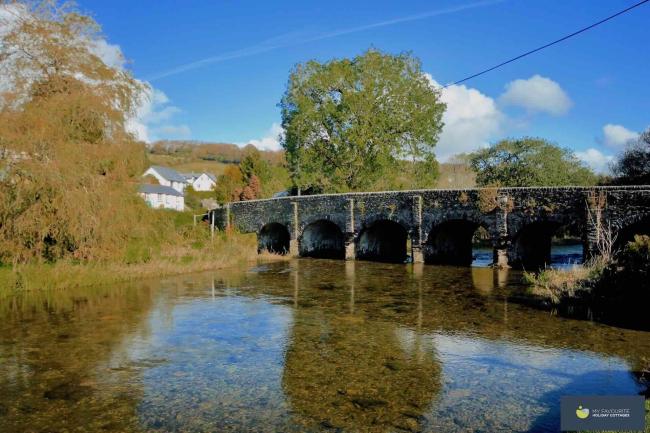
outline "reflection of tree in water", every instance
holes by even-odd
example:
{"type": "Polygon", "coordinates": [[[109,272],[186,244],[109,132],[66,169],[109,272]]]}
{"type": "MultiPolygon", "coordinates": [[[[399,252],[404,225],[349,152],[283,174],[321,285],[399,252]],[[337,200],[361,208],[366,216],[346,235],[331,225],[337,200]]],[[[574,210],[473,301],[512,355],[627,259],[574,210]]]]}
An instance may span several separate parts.
{"type": "Polygon", "coordinates": [[[142,327],[143,320],[152,303],[151,292],[144,287],[111,289],[83,289],[53,293],[35,292],[13,300],[12,306],[0,310],[0,410],[0,432],[63,431],[104,431],[111,432],[138,431],[137,407],[142,391],[136,384],[141,366],[126,365],[119,368],[110,368],[116,354],[126,335],[135,331],[146,332],[142,327]]]}
{"type": "MultiPolygon", "coordinates": [[[[431,354],[437,353],[427,348],[422,365],[411,352],[402,352],[403,339],[393,329],[416,329],[423,333],[462,333],[477,338],[558,349],[588,350],[603,355],[618,355],[635,365],[639,354],[648,353],[649,342],[645,333],[593,325],[585,334],[584,322],[560,318],[508,301],[510,290],[519,290],[520,273],[478,269],[443,267],[413,267],[412,278],[397,265],[358,264],[348,276],[348,263],[314,262],[302,261],[292,273],[274,273],[272,277],[258,275],[260,279],[277,280],[278,295],[293,296],[292,304],[297,306],[291,343],[287,352],[283,383],[284,389],[299,422],[308,430],[315,430],[314,425],[332,426],[354,431],[400,431],[395,425],[418,427],[410,419],[417,421],[418,414],[426,414],[425,406],[436,398],[440,388],[437,368],[431,354]],[[405,367],[394,371],[385,366],[394,357],[405,367]],[[425,405],[418,408],[418,398],[425,405]]],[[[265,292],[273,292],[273,284],[264,284],[265,292]]]]}
{"type": "Polygon", "coordinates": [[[283,377],[283,388],[297,417],[296,421],[308,428],[318,424],[322,427],[332,427],[355,431],[392,431],[397,428],[416,431],[422,415],[436,397],[440,387],[440,366],[434,357],[432,347],[427,347],[409,332],[384,322],[367,322],[360,316],[337,316],[310,308],[296,311],[290,343],[286,353],[283,377]]]}

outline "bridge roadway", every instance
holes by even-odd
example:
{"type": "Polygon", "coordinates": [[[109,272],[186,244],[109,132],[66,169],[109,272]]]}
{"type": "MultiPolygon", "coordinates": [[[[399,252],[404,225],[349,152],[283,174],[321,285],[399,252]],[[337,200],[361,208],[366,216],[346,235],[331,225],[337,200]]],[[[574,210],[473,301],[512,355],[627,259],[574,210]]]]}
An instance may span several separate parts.
{"type": "Polygon", "coordinates": [[[309,257],[370,260],[392,262],[405,262],[410,255],[412,261],[439,264],[470,265],[472,261],[472,240],[477,232],[493,249],[494,264],[501,267],[536,268],[550,262],[551,240],[555,235],[573,234],[581,239],[584,259],[597,255],[604,240],[615,238],[615,248],[620,248],[636,234],[650,234],[650,186],[629,186],[625,187],[540,187],[394,191],[297,196],[229,203],[208,212],[209,219],[219,228],[233,227],[244,233],[256,233],[258,237],[258,250],[309,257]]]}

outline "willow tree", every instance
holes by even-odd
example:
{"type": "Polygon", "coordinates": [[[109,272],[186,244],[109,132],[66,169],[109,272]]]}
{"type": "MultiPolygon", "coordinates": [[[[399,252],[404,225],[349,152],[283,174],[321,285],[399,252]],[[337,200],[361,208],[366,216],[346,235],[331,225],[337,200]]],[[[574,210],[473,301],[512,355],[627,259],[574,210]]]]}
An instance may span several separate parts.
{"type": "Polygon", "coordinates": [[[143,211],[130,180],[140,174],[145,161],[144,148],[126,131],[125,126],[146,89],[122,67],[107,65],[97,53],[104,42],[96,22],[67,5],[46,1],[39,4],[23,2],[6,2],[2,4],[0,44],[0,69],[2,80],[0,117],[0,261],[16,263],[37,259],[54,260],[65,256],[82,260],[108,257],[124,246],[128,239],[137,235],[138,222],[144,220],[136,214],[143,211]]]}
{"type": "Polygon", "coordinates": [[[333,192],[370,189],[379,184],[386,185],[386,179],[396,179],[403,175],[406,160],[419,182],[428,178],[433,185],[437,174],[434,148],[443,125],[441,118],[446,106],[440,101],[440,93],[432,88],[429,81],[422,72],[419,60],[408,54],[390,55],[374,50],[370,50],[352,59],[333,60],[325,63],[313,61],[297,65],[291,73],[286,91],[281,101],[282,123],[285,132],[282,142],[295,186],[333,192]]]}

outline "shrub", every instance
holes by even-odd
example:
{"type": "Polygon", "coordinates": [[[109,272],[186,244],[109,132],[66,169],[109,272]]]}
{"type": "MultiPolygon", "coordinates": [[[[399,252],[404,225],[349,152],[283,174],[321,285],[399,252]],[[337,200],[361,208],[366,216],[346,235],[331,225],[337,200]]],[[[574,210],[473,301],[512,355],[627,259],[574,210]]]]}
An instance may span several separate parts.
{"type": "Polygon", "coordinates": [[[633,241],[628,243],[622,252],[619,257],[619,264],[625,268],[641,277],[647,276],[650,269],[650,236],[644,235],[636,235],[633,241]]]}
{"type": "Polygon", "coordinates": [[[570,269],[546,269],[537,273],[524,272],[524,281],[532,286],[531,291],[534,295],[540,296],[554,303],[559,303],[564,300],[588,296],[600,299],[621,301],[623,305],[644,305],[650,297],[650,236],[637,235],[632,242],[628,243],[613,262],[605,257],[600,256],[583,265],[577,265],[570,269]]]}
{"type": "Polygon", "coordinates": [[[628,243],[617,256],[616,261],[609,265],[598,282],[597,287],[598,294],[605,297],[623,297],[639,301],[644,298],[650,298],[650,236],[642,235],[636,235],[633,241],[628,243]]]}
{"type": "Polygon", "coordinates": [[[593,282],[598,280],[604,269],[606,264],[600,260],[596,259],[582,265],[576,265],[568,269],[545,269],[538,272],[524,272],[524,281],[532,286],[531,289],[532,294],[539,296],[548,300],[554,304],[558,304],[563,300],[583,297],[588,296],[591,292],[593,282]]]}
{"type": "Polygon", "coordinates": [[[498,189],[494,187],[488,187],[490,188],[481,189],[479,192],[479,209],[484,213],[489,213],[497,207],[497,203],[498,189]]]}

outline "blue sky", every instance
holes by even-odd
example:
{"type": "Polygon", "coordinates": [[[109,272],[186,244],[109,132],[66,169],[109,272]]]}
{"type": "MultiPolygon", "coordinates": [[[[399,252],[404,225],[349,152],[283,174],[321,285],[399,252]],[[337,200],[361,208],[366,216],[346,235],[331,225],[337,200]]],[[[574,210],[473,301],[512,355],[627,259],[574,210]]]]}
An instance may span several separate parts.
{"type": "MultiPolygon", "coordinates": [[[[278,105],[292,67],[299,62],[354,56],[371,47],[392,53],[410,51],[422,60],[423,70],[439,83],[450,83],[508,58],[555,39],[605,17],[636,2],[631,0],[512,0],[494,1],[452,0],[399,2],[383,0],[365,1],[183,1],[166,0],[151,2],[80,0],[79,6],[92,14],[103,27],[108,43],[119,46],[136,77],[149,82],[156,91],[152,102],[142,110],[138,126],[146,139],[183,138],[244,144],[251,141],[269,149],[277,145],[280,117],[278,105]]],[[[436,152],[444,159],[457,152],[470,150],[505,137],[531,135],[544,137],[575,150],[581,157],[600,169],[623,147],[625,141],[650,125],[650,59],[648,55],[650,10],[650,3],[577,37],[458,86],[449,87],[442,96],[448,104],[445,129],[436,152]]]]}

